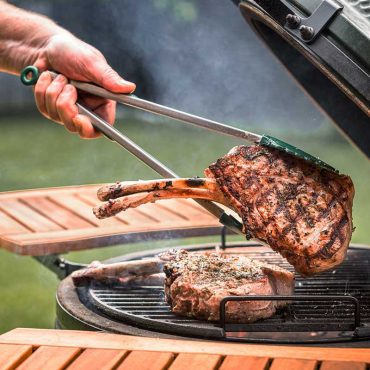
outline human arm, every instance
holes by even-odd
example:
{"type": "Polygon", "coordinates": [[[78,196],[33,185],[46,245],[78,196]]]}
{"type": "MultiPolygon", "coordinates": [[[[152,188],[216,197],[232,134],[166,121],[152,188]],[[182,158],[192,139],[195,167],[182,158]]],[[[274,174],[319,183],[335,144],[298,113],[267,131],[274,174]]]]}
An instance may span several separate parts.
{"type": "MultiPolygon", "coordinates": [[[[92,138],[99,135],[93,128],[88,117],[79,115],[75,103],[77,99],[77,91],[66,79],[71,79],[95,83],[113,92],[120,93],[131,93],[135,88],[135,84],[124,80],[108,65],[106,59],[97,49],[80,40],[69,32],[56,24],[51,20],[44,16],[23,10],[0,0],[0,71],[18,75],[26,65],[34,65],[42,72],[34,90],[37,107],[44,116],[64,125],[70,132],[78,132],[82,138],[92,138]],[[54,81],[47,70],[56,70],[60,74],[54,81]]],[[[115,118],[115,102],[105,99],[86,94],[79,94],[78,99],[112,125],[115,118]]]]}

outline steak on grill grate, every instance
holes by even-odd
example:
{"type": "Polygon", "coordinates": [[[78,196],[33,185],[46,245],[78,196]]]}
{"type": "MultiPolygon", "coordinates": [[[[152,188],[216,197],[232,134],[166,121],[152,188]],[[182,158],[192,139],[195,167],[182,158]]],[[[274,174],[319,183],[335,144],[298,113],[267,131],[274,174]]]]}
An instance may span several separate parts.
{"type": "MultiPolygon", "coordinates": [[[[172,312],[180,315],[193,317],[206,320],[217,321],[220,317],[220,301],[227,296],[276,295],[292,295],[294,288],[294,274],[282,268],[265,263],[254,261],[244,256],[228,256],[216,254],[203,254],[189,253],[183,250],[176,253],[172,259],[165,263],[163,269],[166,275],[165,286],[166,301],[170,304],[172,312]]],[[[287,305],[284,301],[236,301],[226,303],[226,317],[228,321],[237,322],[253,322],[259,319],[271,317],[277,308],[287,305]]]]}
{"type": "Polygon", "coordinates": [[[235,210],[242,218],[247,239],[256,238],[266,243],[274,250],[278,252],[303,275],[309,275],[330,269],[342,262],[345,257],[352,233],[352,205],[354,193],[353,183],[349,177],[317,167],[301,159],[275,149],[259,146],[239,146],[232,149],[229,153],[212,164],[205,171],[207,179],[174,179],[147,181],[132,183],[119,183],[101,188],[98,192],[99,199],[110,201],[94,209],[95,215],[99,218],[109,217],[123,210],[158,200],[178,197],[207,199],[223,204],[235,210]]]}
{"type": "MultiPolygon", "coordinates": [[[[220,317],[220,301],[227,296],[276,295],[292,295],[294,288],[294,274],[277,266],[255,261],[243,256],[230,256],[212,253],[189,253],[184,250],[163,252],[158,257],[145,260],[122,262],[106,265],[96,261],[89,265],[86,269],[75,271],[71,275],[75,286],[85,285],[93,281],[98,281],[108,283],[117,283],[121,285],[164,285],[166,299],[175,314],[206,320],[217,321],[220,317]],[[164,274],[158,273],[163,270],[164,274]]],[[[226,307],[226,317],[229,321],[238,322],[253,322],[259,319],[271,317],[275,313],[277,308],[285,306],[285,301],[251,301],[229,302],[226,307]]]]}

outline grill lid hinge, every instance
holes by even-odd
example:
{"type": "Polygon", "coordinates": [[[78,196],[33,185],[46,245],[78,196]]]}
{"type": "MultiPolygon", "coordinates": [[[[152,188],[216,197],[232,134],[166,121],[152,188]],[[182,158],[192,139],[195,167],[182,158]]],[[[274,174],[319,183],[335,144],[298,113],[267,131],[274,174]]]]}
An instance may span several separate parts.
{"type": "Polygon", "coordinates": [[[322,2],[310,16],[306,18],[304,18],[297,14],[291,13],[286,16],[286,22],[284,27],[289,33],[293,35],[300,40],[306,43],[312,43],[325,27],[330,20],[344,7],[333,0],[323,0],[322,2]]]}
{"type": "Polygon", "coordinates": [[[68,276],[74,271],[81,269],[87,266],[86,264],[81,264],[69,261],[62,257],[58,254],[51,254],[49,255],[37,256],[33,256],[33,258],[43,265],[56,274],[59,279],[61,280],[68,276]]]}

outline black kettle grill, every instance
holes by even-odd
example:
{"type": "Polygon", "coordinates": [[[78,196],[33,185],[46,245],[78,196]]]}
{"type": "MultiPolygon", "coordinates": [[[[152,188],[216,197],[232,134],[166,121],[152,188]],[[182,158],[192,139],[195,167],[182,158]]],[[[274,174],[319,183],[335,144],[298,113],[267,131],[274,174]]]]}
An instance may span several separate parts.
{"type": "MultiPolygon", "coordinates": [[[[370,346],[370,286],[370,252],[368,248],[350,246],[348,261],[336,270],[308,279],[297,278],[296,294],[319,294],[324,301],[310,302],[298,301],[290,305],[290,312],[246,327],[231,327],[226,322],[216,323],[199,322],[190,318],[180,318],[172,314],[164,301],[162,288],[123,289],[119,287],[109,287],[91,286],[75,290],[70,277],[65,278],[58,287],[57,302],[57,327],[94,330],[158,337],[187,337],[208,339],[296,343],[314,343],[333,342],[356,346],[370,346]],[[337,294],[344,295],[343,301],[328,296],[337,294]]],[[[233,0],[248,23],[257,33],[307,93],[338,127],[366,156],[370,158],[370,126],[369,117],[370,83],[369,79],[370,55],[370,3],[364,0],[342,0],[338,2],[331,0],[233,0]]],[[[285,263],[271,251],[263,249],[255,250],[257,246],[246,243],[226,243],[223,232],[220,246],[228,253],[245,253],[255,258],[263,258],[280,264],[285,263]]],[[[148,258],[159,251],[151,251],[118,257],[113,261],[148,258]]],[[[187,246],[188,250],[205,250],[214,248],[214,244],[198,246],[187,246]]],[[[214,229],[202,229],[202,235],[215,235],[218,231],[214,229]]],[[[76,268],[63,261],[64,268],[69,267],[76,268]]]]}

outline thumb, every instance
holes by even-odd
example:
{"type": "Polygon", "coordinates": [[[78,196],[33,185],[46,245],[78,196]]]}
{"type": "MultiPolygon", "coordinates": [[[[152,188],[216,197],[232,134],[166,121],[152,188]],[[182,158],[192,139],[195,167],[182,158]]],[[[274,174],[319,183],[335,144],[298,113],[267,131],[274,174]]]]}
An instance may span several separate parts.
{"type": "Polygon", "coordinates": [[[131,93],[135,90],[136,86],[134,83],[125,80],[114,70],[106,63],[100,63],[93,69],[93,75],[96,76],[95,81],[92,81],[98,83],[102,87],[112,92],[117,93],[131,93]]]}

